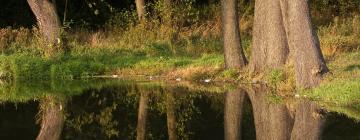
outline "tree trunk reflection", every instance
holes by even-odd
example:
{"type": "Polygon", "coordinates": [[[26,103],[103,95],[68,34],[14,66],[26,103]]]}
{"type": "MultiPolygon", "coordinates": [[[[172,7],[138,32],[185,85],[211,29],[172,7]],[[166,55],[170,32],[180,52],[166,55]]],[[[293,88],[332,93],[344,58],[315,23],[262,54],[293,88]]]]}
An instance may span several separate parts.
{"type": "Polygon", "coordinates": [[[64,111],[63,106],[64,108],[64,103],[58,99],[52,96],[47,96],[40,100],[40,112],[41,126],[40,131],[36,139],[39,140],[56,140],[60,139],[61,133],[62,131],[65,118],[64,117],[64,111]]]}
{"type": "Polygon", "coordinates": [[[225,101],[224,120],[224,130],[225,140],[239,140],[241,137],[241,123],[243,106],[245,95],[245,91],[242,89],[239,88],[235,90],[227,93],[226,93],[225,97],[225,101]]]}
{"type": "Polygon", "coordinates": [[[166,93],[166,105],[167,111],[166,109],[167,121],[167,125],[169,140],[177,140],[176,125],[176,117],[175,110],[176,112],[175,103],[174,93],[166,93]]]}
{"type": "Polygon", "coordinates": [[[146,123],[147,119],[148,111],[149,95],[147,92],[141,92],[139,104],[138,118],[137,125],[137,140],[145,140],[146,130],[146,123]]]}
{"type": "Polygon", "coordinates": [[[270,103],[267,99],[267,88],[260,86],[256,87],[253,87],[248,90],[248,94],[252,104],[256,131],[256,136],[257,140],[289,140],[290,138],[293,124],[293,120],[288,109],[285,104],[270,103]]]}
{"type": "Polygon", "coordinates": [[[315,103],[308,101],[299,101],[301,102],[297,104],[296,111],[295,122],[292,133],[291,140],[301,140],[305,138],[308,140],[317,140],[321,139],[321,137],[324,119],[320,113],[320,109],[315,103]]]}

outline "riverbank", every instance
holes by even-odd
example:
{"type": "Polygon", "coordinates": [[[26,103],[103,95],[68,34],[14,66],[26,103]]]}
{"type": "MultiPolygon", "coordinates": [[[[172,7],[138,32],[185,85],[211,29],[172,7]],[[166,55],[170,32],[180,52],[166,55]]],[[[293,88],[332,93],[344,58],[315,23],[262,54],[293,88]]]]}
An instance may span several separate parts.
{"type": "MultiPolygon", "coordinates": [[[[331,72],[326,75],[324,80],[318,88],[307,90],[296,89],[292,70],[287,69],[270,71],[262,74],[252,75],[247,70],[239,71],[233,69],[225,70],[223,57],[219,19],[211,21],[205,24],[193,26],[187,29],[177,30],[161,25],[155,24],[144,25],[140,24],[120,32],[112,32],[100,31],[96,32],[80,31],[66,32],[61,47],[50,47],[43,44],[36,30],[21,29],[17,30],[9,29],[1,29],[1,33],[5,36],[1,41],[0,70],[0,78],[7,81],[56,80],[64,80],[83,79],[100,76],[105,76],[114,78],[123,77],[141,77],[146,80],[185,81],[200,83],[228,83],[239,84],[264,83],[279,93],[285,93],[280,96],[305,96],[318,101],[344,106],[351,104],[360,104],[359,70],[360,58],[359,48],[360,27],[360,18],[356,17],[334,22],[328,25],[318,27],[318,33],[323,53],[331,72]]],[[[242,26],[242,46],[246,55],[249,59],[251,44],[251,26],[242,26]]],[[[251,24],[251,19],[241,24],[251,24]]]]}

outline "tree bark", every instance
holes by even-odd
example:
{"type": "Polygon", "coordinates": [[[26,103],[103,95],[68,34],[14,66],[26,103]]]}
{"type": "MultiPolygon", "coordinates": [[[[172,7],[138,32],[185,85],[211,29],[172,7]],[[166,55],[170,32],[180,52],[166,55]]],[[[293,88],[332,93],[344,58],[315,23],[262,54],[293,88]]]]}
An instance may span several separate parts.
{"type": "Polygon", "coordinates": [[[39,27],[40,31],[48,43],[52,45],[55,45],[60,42],[58,42],[60,38],[60,22],[59,18],[57,14],[56,7],[54,1],[52,2],[49,0],[27,0],[27,1],[37,20],[37,23],[39,27]]]}
{"type": "Polygon", "coordinates": [[[43,99],[42,99],[40,103],[41,125],[40,131],[36,139],[39,140],[59,140],[62,132],[64,121],[65,121],[63,107],[63,102],[59,101],[53,97],[49,96],[48,96],[43,99]]]}
{"type": "Polygon", "coordinates": [[[226,93],[225,101],[224,120],[224,130],[225,140],[240,140],[241,138],[241,123],[243,106],[245,95],[246,94],[244,90],[239,88],[233,91],[226,93]]]}
{"type": "Polygon", "coordinates": [[[144,92],[142,92],[140,96],[139,107],[138,115],[137,128],[137,140],[145,140],[146,138],[146,125],[148,110],[147,111],[148,107],[149,97],[148,93],[144,92]]]}
{"type": "Polygon", "coordinates": [[[296,83],[297,87],[310,88],[318,85],[322,78],[325,73],[329,71],[325,63],[320,47],[319,41],[312,24],[308,4],[308,0],[289,0],[287,4],[288,6],[288,12],[289,20],[288,27],[289,45],[293,48],[294,52],[295,62],[295,69],[296,83]]]}
{"type": "Polygon", "coordinates": [[[137,13],[139,21],[145,21],[145,10],[146,12],[145,8],[145,4],[144,0],[135,0],[137,13]]]}
{"type": "Polygon", "coordinates": [[[266,100],[268,95],[267,94],[269,91],[262,85],[258,86],[254,86],[247,89],[248,94],[252,105],[255,125],[256,132],[256,136],[257,140],[289,140],[290,138],[294,120],[293,119],[286,105],[282,104],[270,103],[266,100]]]}
{"type": "Polygon", "coordinates": [[[280,0],[255,0],[255,13],[253,31],[253,44],[252,48],[251,53],[250,69],[252,73],[259,73],[264,72],[267,68],[274,69],[278,69],[283,67],[286,63],[288,58],[289,50],[286,32],[284,25],[283,17],[283,13],[281,9],[280,0]]]}
{"type": "Polygon", "coordinates": [[[315,103],[308,101],[302,101],[297,105],[296,110],[295,117],[295,121],[293,129],[291,136],[291,140],[301,140],[305,138],[308,140],[320,140],[321,138],[323,128],[325,119],[324,119],[320,113],[320,109],[315,103]]]}
{"type": "Polygon", "coordinates": [[[247,61],[244,54],[241,46],[241,42],[239,28],[239,23],[237,9],[237,0],[222,0],[222,26],[224,51],[225,63],[226,68],[233,68],[240,69],[244,68],[247,63],[247,61]]]}

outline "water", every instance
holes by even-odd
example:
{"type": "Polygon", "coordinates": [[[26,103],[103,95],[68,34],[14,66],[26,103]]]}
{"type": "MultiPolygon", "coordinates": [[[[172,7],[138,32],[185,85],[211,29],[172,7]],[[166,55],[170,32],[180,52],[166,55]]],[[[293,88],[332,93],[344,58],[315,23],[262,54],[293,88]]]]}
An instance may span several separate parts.
{"type": "Polygon", "coordinates": [[[86,81],[70,81],[32,82],[5,84],[0,85],[0,140],[35,139],[53,140],[60,139],[91,140],[114,139],[152,139],[156,140],[169,139],[219,140],[224,139],[262,140],[301,139],[323,139],[360,140],[360,125],[354,117],[338,114],[318,105],[314,102],[305,99],[291,98],[284,100],[273,94],[267,89],[259,85],[238,87],[231,85],[201,85],[185,83],[141,82],[114,80],[88,80],[86,81]]]}

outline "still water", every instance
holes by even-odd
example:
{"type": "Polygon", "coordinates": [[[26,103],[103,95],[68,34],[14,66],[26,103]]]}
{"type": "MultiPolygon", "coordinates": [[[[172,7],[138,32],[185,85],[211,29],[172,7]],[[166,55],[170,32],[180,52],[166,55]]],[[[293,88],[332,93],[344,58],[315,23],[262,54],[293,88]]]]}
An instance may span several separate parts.
{"type": "Polygon", "coordinates": [[[98,80],[76,81],[55,81],[31,82],[0,84],[0,140],[31,140],[35,139],[46,140],[68,139],[75,140],[97,140],[116,139],[159,140],[163,139],[178,140],[186,139],[195,140],[234,140],[238,139],[247,140],[313,140],[317,139],[334,140],[360,140],[360,124],[357,118],[337,113],[306,99],[296,98],[283,99],[277,96],[272,92],[260,85],[235,86],[231,85],[204,85],[188,83],[174,83],[113,80],[98,80]]]}

